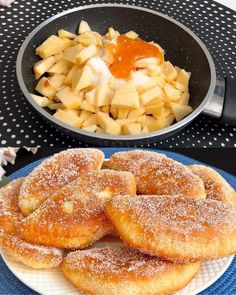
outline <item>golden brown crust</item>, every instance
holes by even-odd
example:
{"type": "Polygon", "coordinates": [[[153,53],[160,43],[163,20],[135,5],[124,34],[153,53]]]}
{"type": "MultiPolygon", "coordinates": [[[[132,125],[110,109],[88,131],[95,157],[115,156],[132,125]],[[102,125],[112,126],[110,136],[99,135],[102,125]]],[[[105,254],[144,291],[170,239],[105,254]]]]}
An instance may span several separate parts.
{"type": "Polygon", "coordinates": [[[3,250],[13,258],[18,261],[26,265],[36,269],[47,268],[52,268],[57,266],[61,263],[63,256],[63,252],[59,249],[55,248],[36,245],[31,244],[26,242],[14,235],[0,233],[0,246],[2,250],[3,250]]]}
{"type": "Polygon", "coordinates": [[[20,210],[18,206],[18,197],[20,189],[24,180],[24,178],[20,178],[15,180],[14,180],[7,184],[7,185],[0,189],[0,229],[7,233],[14,233],[17,225],[21,220],[24,217],[20,210]]]}
{"type": "Polygon", "coordinates": [[[136,194],[136,185],[134,177],[131,173],[108,170],[101,170],[98,172],[93,172],[82,175],[56,193],[42,204],[39,208],[26,218],[19,224],[19,233],[22,238],[30,242],[37,243],[49,246],[54,246],[71,249],[78,248],[82,248],[87,246],[99,239],[103,236],[111,232],[113,228],[104,211],[105,203],[111,199],[114,195],[127,193],[136,194]]]}
{"type": "Polygon", "coordinates": [[[166,157],[165,155],[147,151],[135,150],[136,151],[119,152],[112,155],[109,161],[106,165],[111,169],[122,171],[129,171],[133,173],[137,182],[137,194],[174,195],[179,194],[188,195],[199,198],[205,198],[206,196],[204,186],[202,180],[191,172],[187,167],[178,162],[166,157]]]}
{"type": "Polygon", "coordinates": [[[55,192],[67,184],[76,179],[80,175],[92,171],[97,171],[101,168],[104,158],[104,154],[100,150],[92,149],[86,149],[79,148],[75,149],[69,149],[59,153],[45,160],[26,177],[21,189],[19,199],[19,207],[24,215],[28,215],[34,211],[40,204],[55,192]]]}
{"type": "Polygon", "coordinates": [[[234,190],[221,175],[214,170],[208,167],[201,165],[190,165],[192,166],[188,166],[192,173],[196,175],[201,178],[204,184],[207,196],[207,198],[213,199],[227,203],[232,204],[236,204],[236,194],[234,190]]]}
{"type": "Polygon", "coordinates": [[[207,199],[197,199],[185,196],[139,196],[132,198],[129,196],[116,196],[107,204],[106,209],[107,214],[111,221],[123,240],[132,247],[138,249],[143,252],[158,256],[164,259],[180,262],[187,262],[215,258],[236,253],[236,206],[232,206],[215,200],[207,199]]]}
{"type": "Polygon", "coordinates": [[[184,287],[196,274],[201,266],[199,262],[191,264],[176,264],[166,261],[161,260],[156,257],[143,254],[129,248],[121,247],[123,248],[103,248],[72,252],[68,254],[61,264],[62,271],[67,278],[81,290],[91,294],[104,295],[102,294],[117,295],[136,295],[147,294],[151,295],[162,294],[172,292],[184,287]]]}

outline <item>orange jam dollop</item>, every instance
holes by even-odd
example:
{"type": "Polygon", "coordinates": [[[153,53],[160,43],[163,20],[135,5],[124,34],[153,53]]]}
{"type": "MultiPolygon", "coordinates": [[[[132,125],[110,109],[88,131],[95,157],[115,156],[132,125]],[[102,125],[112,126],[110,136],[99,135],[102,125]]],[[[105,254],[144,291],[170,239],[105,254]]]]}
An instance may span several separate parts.
{"type": "Polygon", "coordinates": [[[158,58],[162,60],[163,59],[162,54],[159,48],[152,44],[148,43],[143,40],[139,38],[133,40],[129,38],[124,35],[120,35],[117,40],[117,45],[113,44],[108,45],[107,48],[114,58],[114,61],[110,68],[111,73],[117,78],[125,78],[129,77],[130,72],[136,67],[134,65],[136,60],[143,58],[154,57],[158,58]]]}

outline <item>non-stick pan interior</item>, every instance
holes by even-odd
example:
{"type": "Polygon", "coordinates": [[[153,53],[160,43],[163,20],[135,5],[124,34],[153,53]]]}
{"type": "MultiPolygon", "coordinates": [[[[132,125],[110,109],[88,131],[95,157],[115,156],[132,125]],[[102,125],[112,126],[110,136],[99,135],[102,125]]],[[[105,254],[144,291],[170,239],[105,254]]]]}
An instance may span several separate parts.
{"type": "Polygon", "coordinates": [[[113,27],[122,33],[131,30],[136,31],[143,40],[154,41],[162,46],[166,53],[166,59],[192,73],[191,84],[190,82],[191,104],[195,110],[198,107],[205,97],[208,91],[210,85],[211,77],[210,67],[206,55],[196,40],[187,32],[176,24],[163,17],[146,11],[124,7],[95,7],[82,10],[74,11],[59,17],[47,24],[36,33],[28,44],[24,52],[21,66],[24,81],[28,90],[32,93],[36,84],[32,70],[33,65],[38,59],[35,55],[35,48],[46,39],[49,35],[57,33],[57,30],[63,28],[72,32],[76,31],[81,20],[83,19],[87,21],[93,30],[97,31],[103,35],[109,27],[113,27]]]}

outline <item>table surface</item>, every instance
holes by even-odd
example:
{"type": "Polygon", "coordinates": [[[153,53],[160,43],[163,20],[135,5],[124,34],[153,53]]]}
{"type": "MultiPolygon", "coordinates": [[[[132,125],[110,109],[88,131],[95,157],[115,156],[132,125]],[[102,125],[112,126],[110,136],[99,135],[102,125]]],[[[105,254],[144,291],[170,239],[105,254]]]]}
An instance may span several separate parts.
{"type": "MultiPolygon", "coordinates": [[[[65,147],[76,146],[85,146],[80,140],[72,138],[46,123],[27,103],[19,88],[15,73],[15,61],[20,46],[28,34],[39,24],[44,20],[64,10],[87,4],[97,4],[98,0],[78,0],[62,1],[52,0],[48,1],[42,0],[17,0],[9,7],[0,7],[0,76],[1,80],[0,87],[0,145],[5,146],[48,146],[52,147],[61,146],[65,147]]],[[[160,11],[183,23],[201,38],[208,48],[214,60],[217,71],[217,75],[222,76],[236,77],[235,54],[236,40],[235,11],[211,0],[198,0],[194,1],[184,0],[154,0],[150,1],[140,0],[120,0],[119,3],[137,5],[160,11]]],[[[219,120],[201,115],[185,128],[170,138],[161,141],[157,141],[149,147],[157,146],[161,148],[174,147],[236,147],[236,127],[220,124],[219,120]]],[[[234,0],[228,1],[218,0],[233,8],[236,4],[234,0]]],[[[100,3],[115,3],[115,0],[99,0],[100,3]]]]}

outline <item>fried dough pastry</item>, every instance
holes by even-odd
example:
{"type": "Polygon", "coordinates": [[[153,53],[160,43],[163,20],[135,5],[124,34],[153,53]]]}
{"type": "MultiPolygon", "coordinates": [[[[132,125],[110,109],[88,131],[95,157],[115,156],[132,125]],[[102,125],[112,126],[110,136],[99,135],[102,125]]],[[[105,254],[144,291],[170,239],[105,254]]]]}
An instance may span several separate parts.
{"type": "Polygon", "coordinates": [[[146,255],[132,249],[126,248],[101,248],[82,251],[71,252],[66,257],[61,264],[61,269],[64,275],[76,286],[87,294],[93,294],[102,295],[106,294],[113,295],[137,295],[146,294],[150,295],[165,294],[178,290],[186,286],[197,273],[200,267],[200,263],[198,262],[187,264],[175,264],[171,262],[161,260],[157,257],[146,255]]]}
{"type": "Polygon", "coordinates": [[[124,172],[108,170],[99,170],[101,171],[88,173],[84,175],[80,175],[76,180],[64,187],[43,203],[39,208],[26,218],[19,224],[19,233],[22,238],[30,242],[50,246],[56,246],[60,248],[65,248],[69,249],[82,248],[87,246],[98,240],[105,235],[112,232],[113,228],[104,211],[106,202],[114,196],[118,194],[136,194],[136,184],[134,176],[128,172],[124,172]]]}
{"type": "Polygon", "coordinates": [[[208,167],[201,165],[192,165],[187,167],[189,167],[189,168],[192,172],[193,173],[201,178],[204,184],[207,196],[207,198],[213,199],[227,203],[232,204],[236,204],[236,194],[234,190],[221,175],[214,170],[208,167]]]}
{"type": "Polygon", "coordinates": [[[104,158],[104,154],[100,150],[92,149],[87,149],[78,148],[76,149],[69,149],[56,154],[48,159],[44,161],[27,176],[22,186],[19,197],[19,206],[23,214],[27,216],[31,213],[45,200],[55,192],[67,184],[76,179],[80,175],[92,171],[97,171],[101,168],[104,158]]]}
{"type": "Polygon", "coordinates": [[[136,179],[137,185],[137,193],[141,194],[170,195],[181,194],[199,198],[205,198],[206,194],[202,180],[194,174],[186,167],[180,163],[169,158],[162,154],[147,151],[135,150],[136,151],[119,152],[112,155],[108,163],[105,163],[110,169],[122,171],[129,171],[133,173],[136,179]]]}
{"type": "Polygon", "coordinates": [[[63,251],[57,248],[41,246],[28,243],[16,236],[11,234],[5,234],[0,231],[0,247],[15,260],[20,262],[26,265],[36,269],[48,268],[52,268],[57,266],[61,263],[63,256],[63,251]]]}
{"type": "Polygon", "coordinates": [[[49,268],[57,266],[61,263],[62,259],[62,251],[56,248],[40,246],[31,244],[26,242],[19,238],[16,234],[16,229],[18,224],[24,217],[20,210],[18,206],[18,198],[20,189],[24,179],[20,178],[12,181],[4,187],[0,189],[0,246],[5,252],[11,256],[16,260],[21,262],[33,268],[49,268]]]}
{"type": "Polygon", "coordinates": [[[135,197],[125,196],[117,196],[110,201],[106,207],[107,214],[122,239],[130,246],[148,254],[155,255],[161,258],[176,262],[183,262],[183,263],[215,258],[236,253],[236,206],[227,204],[211,199],[201,199],[184,196],[144,196],[140,195],[135,197]]]}
{"type": "Polygon", "coordinates": [[[24,217],[19,208],[18,203],[18,197],[20,189],[24,180],[24,178],[21,178],[14,180],[7,184],[7,185],[0,189],[0,229],[1,229],[6,233],[14,233],[17,225],[22,219],[24,217]]]}

